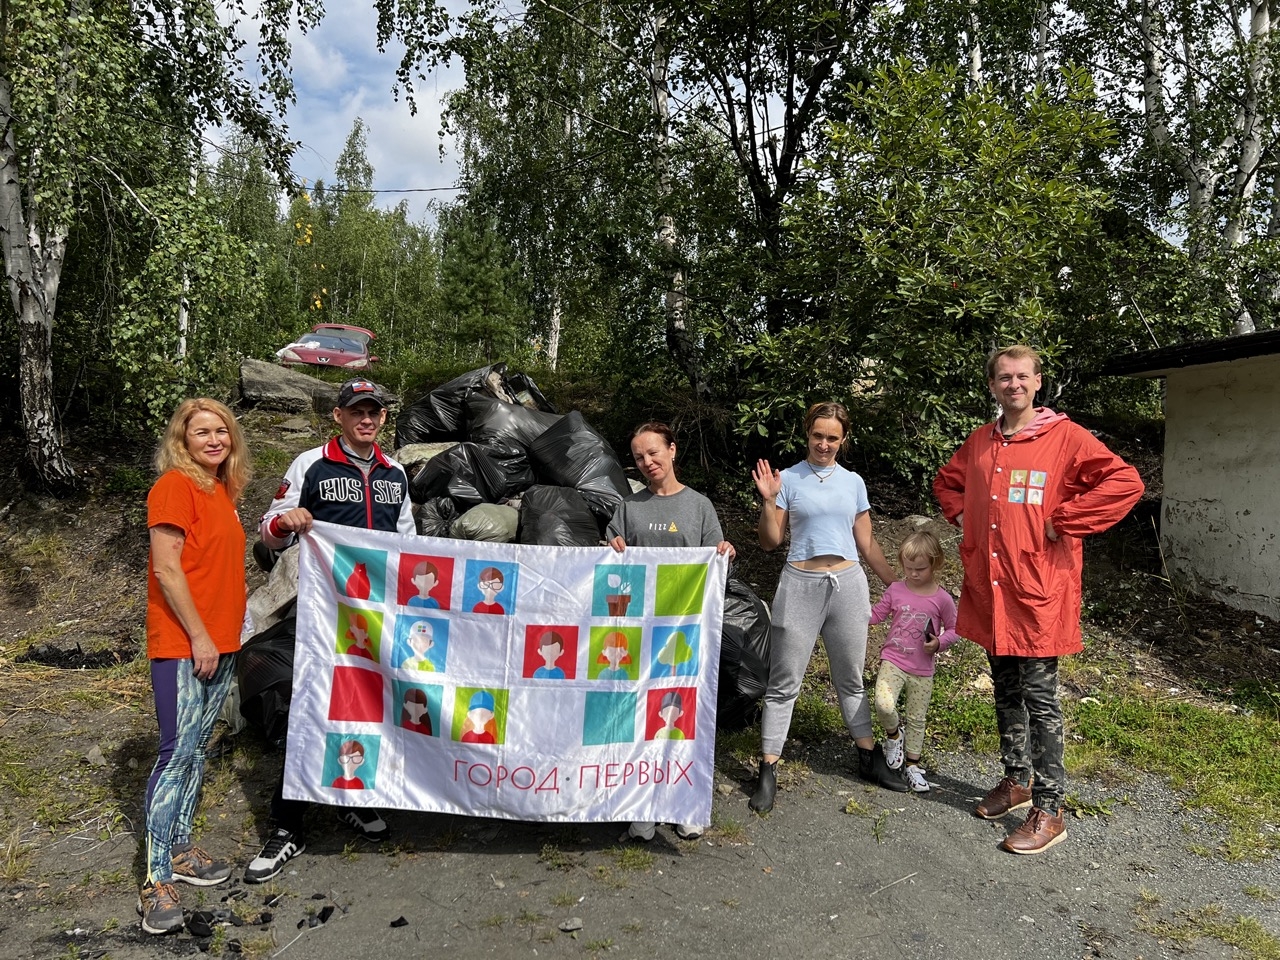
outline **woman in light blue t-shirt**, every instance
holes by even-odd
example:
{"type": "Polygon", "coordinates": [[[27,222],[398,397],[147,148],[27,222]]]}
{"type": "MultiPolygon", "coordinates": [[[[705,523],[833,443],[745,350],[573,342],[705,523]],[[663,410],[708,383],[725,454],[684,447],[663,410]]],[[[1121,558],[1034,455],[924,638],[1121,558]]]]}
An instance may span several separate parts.
{"type": "Polygon", "coordinates": [[[780,473],[762,458],[752,474],[763,503],[758,525],[759,544],[768,552],[779,547],[790,531],[790,545],[774,600],[771,634],[770,675],[763,706],[761,766],[757,789],[749,802],[752,809],[762,813],[772,809],[776,793],[776,765],[785,744],[794,707],[818,634],[823,638],[843,718],[858,747],[859,775],[896,792],[908,789],[899,771],[890,771],[873,736],[870,705],[862,682],[871,609],[867,579],[859,560],[866,562],[886,586],[897,579],[872,531],[866,487],[860,476],[837,463],[837,455],[847,446],[851,422],[845,406],[830,401],[810,406],[805,418],[807,458],[780,473]]]}

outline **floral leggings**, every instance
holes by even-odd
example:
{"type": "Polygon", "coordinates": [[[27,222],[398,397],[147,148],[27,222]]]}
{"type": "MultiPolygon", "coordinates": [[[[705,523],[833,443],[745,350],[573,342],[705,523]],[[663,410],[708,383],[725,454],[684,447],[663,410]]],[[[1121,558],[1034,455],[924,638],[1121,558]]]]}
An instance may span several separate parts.
{"type": "Polygon", "coordinates": [[[160,735],[159,753],[147,786],[144,806],[147,835],[148,882],[169,882],[172,878],[171,850],[174,844],[189,842],[205,768],[205,749],[234,677],[235,654],[222,654],[212,679],[202,680],[194,676],[192,659],[156,659],[151,661],[151,676],[160,735]]]}
{"type": "Polygon", "coordinates": [[[919,759],[923,747],[926,717],[933,686],[933,676],[924,677],[907,673],[891,661],[882,659],[876,681],[874,703],[877,716],[886,731],[900,729],[900,721],[897,704],[900,695],[905,688],[906,694],[902,715],[905,720],[905,752],[910,757],[919,759]]]}

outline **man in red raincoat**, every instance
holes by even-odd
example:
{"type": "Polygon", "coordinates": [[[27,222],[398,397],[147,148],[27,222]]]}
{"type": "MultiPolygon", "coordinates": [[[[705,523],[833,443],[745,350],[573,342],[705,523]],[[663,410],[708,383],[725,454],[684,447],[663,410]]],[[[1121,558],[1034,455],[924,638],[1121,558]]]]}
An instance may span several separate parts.
{"type": "Polygon", "coordinates": [[[934,491],[947,520],[963,527],[960,555],[965,570],[956,632],[980,644],[989,654],[1005,776],[978,805],[974,814],[988,820],[1031,806],[1026,821],[1009,834],[1000,846],[1011,853],[1039,854],[1067,836],[1061,810],[1065,791],[1062,712],[1058,696],[1057,657],[1081,651],[1082,536],[1104,531],[1125,516],[1145,489],[1138,473],[1091,434],[1064,415],[1033,404],[1041,382],[1041,363],[1034,349],[1019,344],[995,351],[987,361],[988,386],[1003,411],[999,419],[974,431],[935,478],[934,491]]]}

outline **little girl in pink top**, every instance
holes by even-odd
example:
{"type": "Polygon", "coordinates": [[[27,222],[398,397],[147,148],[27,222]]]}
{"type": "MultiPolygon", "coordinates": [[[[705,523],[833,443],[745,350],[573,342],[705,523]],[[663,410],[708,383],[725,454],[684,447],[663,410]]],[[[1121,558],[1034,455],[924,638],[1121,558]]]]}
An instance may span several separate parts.
{"type": "Polygon", "coordinates": [[[886,734],[884,756],[892,770],[903,767],[904,741],[897,705],[899,697],[905,689],[905,778],[914,792],[928,792],[931,787],[919,762],[923,745],[927,710],[931,697],[936,654],[959,639],[955,631],[957,611],[953,598],[936,583],[935,577],[943,562],[942,546],[933,534],[922,531],[909,535],[900,546],[899,559],[905,578],[890,585],[873,608],[871,624],[879,624],[892,616],[892,624],[881,652],[881,663],[875,687],[874,707],[886,734]]]}

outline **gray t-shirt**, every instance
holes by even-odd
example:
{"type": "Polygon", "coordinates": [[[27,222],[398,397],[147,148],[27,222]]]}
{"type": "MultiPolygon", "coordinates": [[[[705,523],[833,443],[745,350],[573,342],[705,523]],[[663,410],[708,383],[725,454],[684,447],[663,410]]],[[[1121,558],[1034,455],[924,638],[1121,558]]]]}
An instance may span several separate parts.
{"type": "Polygon", "coordinates": [[[647,490],[631,494],[619,504],[607,528],[607,540],[621,535],[627,545],[649,547],[682,547],[717,546],[724,538],[722,529],[712,504],[706,497],[690,488],[685,487],[673,495],[657,496],[647,490]]]}

